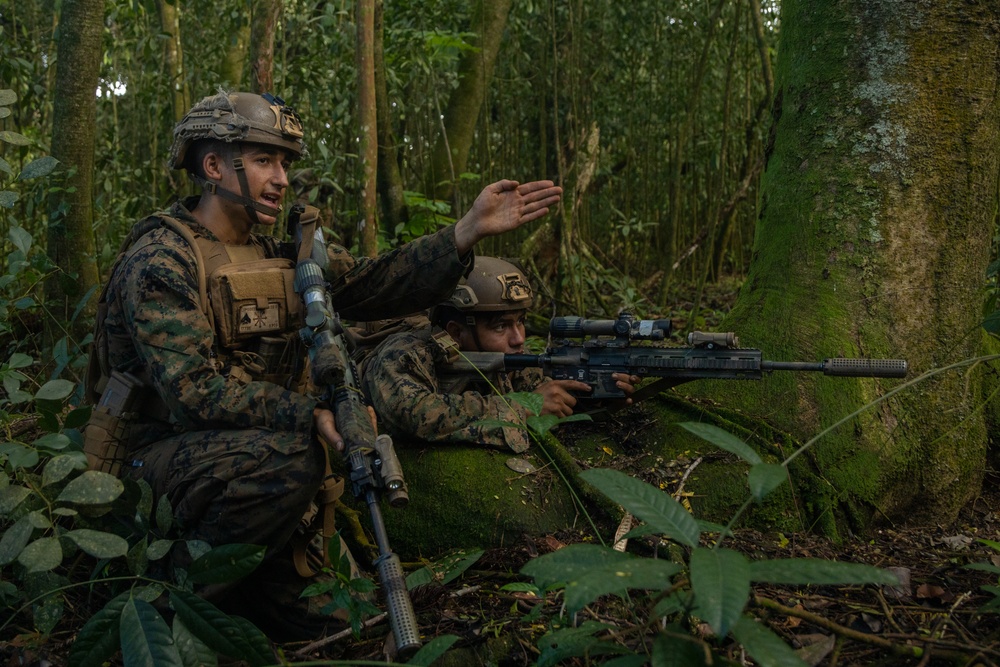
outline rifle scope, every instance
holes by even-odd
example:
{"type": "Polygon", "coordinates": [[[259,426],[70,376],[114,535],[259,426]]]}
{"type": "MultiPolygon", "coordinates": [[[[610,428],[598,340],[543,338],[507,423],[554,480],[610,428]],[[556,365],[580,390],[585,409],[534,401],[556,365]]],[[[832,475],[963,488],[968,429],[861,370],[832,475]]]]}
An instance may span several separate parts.
{"type": "Polygon", "coordinates": [[[634,340],[662,340],[669,336],[672,328],[672,322],[668,319],[646,320],[636,320],[630,313],[623,313],[615,320],[598,320],[584,319],[578,316],[553,317],[550,322],[550,333],[557,337],[568,338],[581,338],[587,336],[612,336],[634,340]]]}

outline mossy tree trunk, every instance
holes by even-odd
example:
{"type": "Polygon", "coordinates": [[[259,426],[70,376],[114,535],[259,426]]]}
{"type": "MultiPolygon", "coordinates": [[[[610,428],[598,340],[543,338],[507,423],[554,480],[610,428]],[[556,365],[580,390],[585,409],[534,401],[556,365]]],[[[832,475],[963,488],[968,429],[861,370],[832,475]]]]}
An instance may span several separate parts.
{"type": "Polygon", "coordinates": [[[384,54],[384,1],[376,0],[375,4],[374,31],[374,67],[378,145],[377,156],[377,185],[382,204],[382,227],[387,236],[391,237],[397,225],[407,222],[408,216],[405,200],[405,190],[399,166],[399,147],[392,129],[391,108],[388,97],[388,87],[384,54]]]}
{"type": "MultiPolygon", "coordinates": [[[[978,355],[984,278],[989,259],[998,172],[1000,56],[1000,10],[996,4],[946,0],[919,3],[894,0],[785,0],[782,5],[782,32],[776,70],[775,133],[762,185],[760,216],[749,275],[725,327],[739,333],[742,345],[762,348],[767,359],[812,361],[831,356],[903,357],[910,361],[910,377],[978,355]]],[[[821,439],[794,470],[821,528],[836,533],[835,517],[865,524],[876,517],[915,522],[948,522],[980,489],[987,435],[978,401],[980,377],[977,372],[949,371],[913,386],[821,439]]],[[[716,399],[767,419],[802,441],[900,384],[897,380],[825,378],[815,374],[785,372],[751,385],[715,383],[709,390],[716,399]]]]}
{"type": "Polygon", "coordinates": [[[53,193],[49,201],[49,223],[47,239],[47,255],[61,271],[45,284],[50,317],[47,324],[50,342],[60,339],[64,333],[62,326],[69,321],[73,338],[80,343],[91,330],[96,309],[96,298],[92,294],[83,308],[79,301],[98,285],[98,274],[93,226],[93,191],[96,109],[96,97],[103,33],[104,4],[99,0],[67,0],[62,4],[57,41],[56,92],[53,112],[52,155],[71,171],[65,188],[53,193]],[[71,320],[78,308],[80,314],[71,320]]]}
{"type": "MultiPolygon", "coordinates": [[[[511,6],[513,0],[496,0],[492,2],[476,3],[470,28],[478,34],[478,39],[474,41],[475,49],[465,51],[459,65],[459,85],[452,93],[444,116],[444,131],[435,144],[429,169],[429,183],[436,199],[450,200],[456,182],[465,171],[480,110],[492,78],[494,67],[511,6]]],[[[457,209],[456,214],[464,212],[457,209]]]]}
{"type": "Polygon", "coordinates": [[[187,75],[183,62],[183,53],[180,29],[180,6],[177,1],[161,0],[158,4],[160,12],[161,28],[165,36],[164,45],[164,61],[171,89],[172,110],[175,122],[181,120],[191,106],[187,75]]]}
{"type": "Polygon", "coordinates": [[[378,253],[378,232],[376,216],[378,141],[376,119],[376,99],[374,61],[374,26],[375,0],[359,0],[355,7],[357,28],[356,57],[358,84],[357,114],[359,125],[359,146],[358,150],[361,190],[359,201],[360,250],[363,255],[373,257],[378,253]]]}

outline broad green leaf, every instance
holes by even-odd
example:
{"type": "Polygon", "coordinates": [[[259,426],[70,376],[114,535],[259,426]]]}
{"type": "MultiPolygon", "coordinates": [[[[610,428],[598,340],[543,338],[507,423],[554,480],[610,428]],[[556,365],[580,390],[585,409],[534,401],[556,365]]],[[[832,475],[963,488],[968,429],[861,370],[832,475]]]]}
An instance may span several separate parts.
{"type": "Polygon", "coordinates": [[[643,667],[648,664],[648,660],[647,656],[640,654],[636,654],[632,655],[626,655],[610,659],[602,663],[602,667],[643,667]]]}
{"type": "MultiPolygon", "coordinates": [[[[11,356],[7,363],[7,366],[12,369],[18,369],[30,367],[34,362],[31,356],[19,352],[15,352],[11,356]]],[[[10,230],[12,241],[16,242],[13,235],[16,229],[17,230],[21,228],[13,228],[10,230]]],[[[20,231],[27,234],[27,232],[20,231]]],[[[29,237],[29,244],[30,242],[30,235],[29,237]]]]}
{"type": "Polygon", "coordinates": [[[47,433],[34,441],[32,445],[37,448],[52,451],[61,451],[71,444],[70,439],[62,433],[47,433]]]}
{"type": "Polygon", "coordinates": [[[5,455],[9,464],[15,469],[20,468],[30,469],[35,467],[39,462],[40,458],[37,450],[18,443],[7,442],[0,445],[0,455],[5,455]]]}
{"type": "Polygon", "coordinates": [[[73,393],[75,387],[75,383],[64,379],[57,379],[46,382],[38,391],[35,395],[36,400],[51,400],[60,401],[73,393]]]}
{"type": "Polygon", "coordinates": [[[63,554],[57,537],[42,537],[26,546],[17,557],[17,561],[26,568],[28,572],[47,572],[61,565],[63,554]]]}
{"type": "Polygon", "coordinates": [[[219,664],[217,654],[191,633],[179,618],[175,616],[173,620],[172,631],[175,645],[185,667],[215,667],[219,664]]]}
{"type": "Polygon", "coordinates": [[[750,562],[748,571],[751,580],[756,582],[803,585],[868,584],[899,585],[898,578],[890,571],[864,564],[839,562],[820,559],[782,559],[755,561],[750,562]]]}
{"type": "Polygon", "coordinates": [[[45,465],[42,476],[42,486],[44,487],[61,481],[73,471],[86,469],[86,461],[81,462],[79,457],[71,455],[57,455],[48,461],[45,465]]]}
{"type": "Polygon", "coordinates": [[[539,639],[538,646],[541,652],[535,667],[553,667],[567,658],[586,655],[592,657],[613,651],[620,652],[624,647],[606,642],[593,635],[612,627],[608,625],[591,621],[586,621],[579,627],[564,628],[550,632],[539,639]]]}
{"type": "Polygon", "coordinates": [[[534,415],[540,415],[544,401],[544,397],[540,394],[533,392],[514,392],[504,395],[505,400],[516,402],[528,410],[527,411],[534,415]]]}
{"type": "Polygon", "coordinates": [[[977,541],[985,545],[990,547],[996,551],[1000,552],[1000,542],[983,538],[978,538],[977,541]]]}
{"type": "Polygon", "coordinates": [[[175,541],[167,539],[156,539],[149,546],[146,553],[147,558],[154,561],[162,558],[168,554],[175,541]]]}
{"type": "Polygon", "coordinates": [[[712,549],[700,547],[693,549],[690,560],[690,579],[696,607],[696,614],[708,623],[720,638],[725,637],[734,623],[739,619],[746,604],[750,591],[749,563],[743,555],[738,552],[721,548],[712,549]]]}
{"type": "Polygon", "coordinates": [[[15,92],[11,89],[0,89],[0,105],[7,106],[14,104],[17,100],[17,96],[15,92]]]}
{"type": "Polygon", "coordinates": [[[479,550],[469,553],[461,552],[441,561],[435,565],[435,570],[440,570],[440,566],[444,565],[444,575],[442,579],[442,584],[447,584],[456,579],[480,559],[484,552],[483,550],[479,550]]]}
{"type": "Polygon", "coordinates": [[[700,532],[696,521],[681,504],[656,487],[618,471],[609,469],[591,469],[581,472],[580,477],[598,489],[612,500],[618,503],[636,517],[645,522],[655,530],[686,546],[697,546],[700,532]]]}
{"type": "Polygon", "coordinates": [[[434,573],[430,568],[425,566],[409,574],[405,579],[407,590],[412,590],[416,588],[430,583],[434,581],[435,577],[434,573]]]}
{"type": "Polygon", "coordinates": [[[7,130],[0,131],[0,141],[19,146],[26,146],[31,144],[31,140],[19,133],[7,130]]]}
{"type": "Polygon", "coordinates": [[[268,664],[264,662],[256,662],[251,659],[256,653],[255,642],[244,636],[247,621],[241,622],[219,610],[210,603],[189,592],[174,589],[170,594],[171,605],[190,632],[216,652],[235,658],[242,658],[248,660],[253,664],[268,664]]]}
{"type": "Polygon", "coordinates": [[[32,492],[26,487],[18,485],[11,485],[0,489],[0,517],[8,517],[32,492]]]}
{"type": "Polygon", "coordinates": [[[191,582],[204,584],[211,583],[225,583],[235,581],[245,576],[254,570],[263,560],[266,549],[262,546],[243,544],[227,544],[213,549],[193,562],[188,569],[188,575],[191,582]]]}
{"type": "Polygon", "coordinates": [[[590,415],[584,414],[575,414],[563,417],[548,414],[546,415],[529,415],[526,421],[529,428],[532,432],[541,435],[548,433],[552,429],[564,423],[582,421],[591,421],[590,415]]]}
{"type": "Polygon", "coordinates": [[[779,464],[758,463],[753,465],[749,471],[748,482],[753,497],[757,500],[761,500],[778,487],[788,479],[786,468],[779,464]]]}
{"type": "MultiPolygon", "coordinates": [[[[271,665],[274,661],[271,645],[267,637],[251,621],[239,616],[231,616],[240,632],[239,640],[244,649],[241,657],[253,665],[271,665]]],[[[372,608],[372,614],[377,613],[377,608],[372,608]]]]}
{"type": "Polygon", "coordinates": [[[72,410],[67,414],[63,424],[64,428],[81,429],[87,424],[92,412],[92,406],[86,405],[72,410]]]}
{"type": "Polygon", "coordinates": [[[27,517],[28,521],[31,526],[36,529],[47,530],[51,528],[52,524],[49,518],[43,510],[36,510],[28,513],[27,517]]]}
{"type": "Polygon", "coordinates": [[[13,244],[23,253],[27,255],[33,240],[31,234],[21,227],[17,226],[12,226],[8,232],[8,236],[13,244]]]}
{"type": "Polygon", "coordinates": [[[741,616],[732,628],[734,638],[745,648],[747,652],[758,664],[770,667],[808,667],[807,663],[797,656],[792,648],[787,645],[780,637],[764,625],[749,617],[741,616]]]}
{"type": "Polygon", "coordinates": [[[679,590],[658,601],[654,608],[654,613],[656,617],[668,616],[686,611],[689,609],[691,601],[691,594],[690,590],[679,590]]]}
{"type": "Polygon", "coordinates": [[[124,538],[111,533],[88,529],[78,529],[67,532],[63,536],[73,541],[85,552],[94,557],[100,559],[121,557],[126,555],[128,550],[128,543],[124,538]]]}
{"type": "Polygon", "coordinates": [[[125,604],[120,617],[120,630],[123,664],[127,667],[151,666],[162,667],[184,667],[176,647],[169,627],[154,607],[147,602],[130,598],[125,604]]]}
{"type": "Polygon", "coordinates": [[[514,428],[524,430],[526,429],[526,425],[497,419],[484,419],[475,421],[472,425],[477,427],[492,428],[514,428]]]}
{"type": "Polygon", "coordinates": [[[557,582],[565,582],[565,602],[570,615],[605,594],[623,595],[630,589],[643,589],[666,590],[672,585],[671,577],[681,569],[680,565],[665,560],[642,558],[597,545],[580,543],[572,545],[535,559],[526,564],[520,572],[534,578],[541,588],[557,582]]]}
{"type": "Polygon", "coordinates": [[[88,470],[69,482],[57,498],[57,502],[61,502],[88,505],[100,505],[109,503],[116,499],[124,490],[122,482],[110,474],[98,471],[88,470]]]}
{"type": "Polygon", "coordinates": [[[429,667],[436,659],[442,655],[460,638],[455,635],[447,634],[436,637],[421,648],[406,664],[418,667],[429,667]]]}
{"type": "Polygon", "coordinates": [[[5,208],[13,208],[19,198],[19,194],[15,192],[7,190],[0,190],[0,207],[5,208]]]}
{"type": "Polygon", "coordinates": [[[54,630],[63,615],[64,608],[63,599],[60,594],[47,596],[40,604],[36,604],[33,608],[32,615],[36,630],[43,636],[48,635],[54,630]]]}
{"type": "Polygon", "coordinates": [[[36,159],[24,167],[16,180],[23,181],[28,180],[49,175],[59,164],[59,160],[51,156],[45,156],[36,159]]]}
{"type": "Polygon", "coordinates": [[[8,162],[2,158],[0,158],[0,171],[4,172],[10,176],[15,176],[12,168],[8,162]]]}
{"type": "Polygon", "coordinates": [[[5,566],[15,561],[27,545],[30,539],[33,529],[27,515],[5,530],[0,537],[0,566],[5,566]]]}
{"type": "Polygon", "coordinates": [[[651,667],[700,667],[705,665],[705,648],[693,638],[681,627],[671,623],[663,632],[659,633],[654,641],[651,656],[651,667]]]}
{"type": "Polygon", "coordinates": [[[78,667],[101,667],[120,647],[120,618],[123,610],[131,595],[128,591],[111,600],[86,623],[80,631],[70,650],[68,663],[78,667]]]}
{"type": "Polygon", "coordinates": [[[1000,567],[984,562],[966,564],[963,568],[988,572],[994,574],[1000,575],[1000,567]]]}
{"type": "Polygon", "coordinates": [[[161,533],[165,534],[169,532],[173,524],[173,509],[167,496],[163,495],[158,500],[155,513],[155,519],[157,528],[161,533]]]}
{"type": "Polygon", "coordinates": [[[762,460],[755,450],[734,435],[714,425],[695,422],[684,422],[679,425],[695,435],[719,447],[736,455],[753,465],[760,464],[762,460]]]}

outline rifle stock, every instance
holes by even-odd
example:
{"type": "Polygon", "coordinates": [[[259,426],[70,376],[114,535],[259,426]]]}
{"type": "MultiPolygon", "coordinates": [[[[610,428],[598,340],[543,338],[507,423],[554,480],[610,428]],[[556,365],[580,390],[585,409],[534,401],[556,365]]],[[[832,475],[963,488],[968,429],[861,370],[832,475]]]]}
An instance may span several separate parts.
{"type": "Polygon", "coordinates": [[[582,337],[591,336],[589,340],[574,342],[565,338],[549,346],[545,353],[536,355],[481,352],[463,352],[458,361],[437,367],[442,374],[472,376],[484,373],[539,367],[551,379],[581,381],[593,387],[591,393],[580,398],[595,400],[626,398],[611,375],[620,373],[658,379],[654,383],[633,394],[632,399],[638,400],[658,391],[699,379],[739,379],[758,380],[771,371],[796,371],[821,372],[827,376],[904,378],[908,370],[906,361],[899,359],[863,359],[829,358],[819,362],[785,362],[764,360],[760,349],[739,348],[735,334],[694,332],[688,336],[689,347],[646,345],[632,346],[634,340],[663,341],[670,332],[670,320],[635,320],[629,313],[624,313],[616,320],[587,320],[577,317],[556,317],[549,323],[552,335],[582,337]]]}
{"type": "Polygon", "coordinates": [[[400,656],[410,655],[420,647],[419,629],[399,559],[390,546],[379,503],[383,495],[393,507],[405,507],[408,497],[399,462],[388,435],[377,435],[362,394],[356,368],[349,355],[342,325],[332,305],[323,271],[326,259],[321,229],[315,223],[316,208],[295,205],[289,213],[289,227],[294,231],[299,254],[295,278],[295,290],[302,298],[305,308],[305,325],[299,333],[309,352],[313,382],[332,406],[337,429],[343,438],[353,495],[367,504],[379,553],[375,563],[386,600],[387,613],[400,656]],[[304,236],[300,219],[309,214],[310,229],[315,224],[315,243],[304,236]]]}

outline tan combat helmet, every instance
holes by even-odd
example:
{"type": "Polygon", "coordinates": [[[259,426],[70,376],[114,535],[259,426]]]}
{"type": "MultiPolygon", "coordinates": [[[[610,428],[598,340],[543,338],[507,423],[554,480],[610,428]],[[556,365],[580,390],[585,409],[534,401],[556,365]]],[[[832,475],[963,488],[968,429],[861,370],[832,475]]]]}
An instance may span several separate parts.
{"type": "Polygon", "coordinates": [[[457,285],[450,298],[442,304],[465,313],[499,312],[518,310],[527,310],[532,304],[532,290],[523,272],[515,265],[499,258],[479,256],[475,258],[474,266],[469,276],[457,285]]]}
{"type": "Polygon", "coordinates": [[[252,219],[256,219],[256,210],[275,217],[281,212],[281,208],[270,207],[250,199],[242,162],[242,155],[234,158],[233,163],[240,180],[242,195],[218,188],[216,183],[211,182],[193,172],[189,157],[192,145],[201,140],[213,140],[228,143],[249,143],[273,146],[287,151],[291,159],[298,159],[304,152],[302,123],[297,112],[282,99],[269,93],[261,95],[243,92],[232,92],[206,97],[196,104],[175,127],[169,162],[170,168],[187,170],[190,177],[206,191],[243,204],[252,219]]]}

